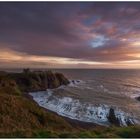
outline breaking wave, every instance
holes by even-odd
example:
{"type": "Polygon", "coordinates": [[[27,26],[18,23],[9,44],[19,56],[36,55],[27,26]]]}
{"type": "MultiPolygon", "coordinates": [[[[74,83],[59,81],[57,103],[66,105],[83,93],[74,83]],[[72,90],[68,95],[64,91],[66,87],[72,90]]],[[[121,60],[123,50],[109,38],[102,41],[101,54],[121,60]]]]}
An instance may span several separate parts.
{"type": "MultiPolygon", "coordinates": [[[[107,126],[111,124],[108,118],[110,109],[113,109],[114,111],[115,116],[119,121],[120,126],[126,126],[129,124],[135,124],[139,123],[135,117],[134,118],[133,114],[127,113],[123,111],[115,106],[111,106],[104,104],[94,104],[86,102],[83,102],[78,99],[73,98],[69,97],[65,97],[55,96],[57,95],[53,94],[53,90],[47,89],[49,90],[39,92],[35,92],[29,93],[33,98],[40,106],[52,111],[53,111],[60,115],[73,119],[79,120],[85,122],[90,122],[102,125],[106,125],[107,126]]],[[[77,81],[74,80],[70,82],[69,87],[77,87],[85,83],[83,82],[85,81],[75,80],[77,81]]],[[[62,86],[58,89],[64,88],[67,86],[62,86]]],[[[103,87],[104,86],[100,87],[103,88],[103,87]]]]}

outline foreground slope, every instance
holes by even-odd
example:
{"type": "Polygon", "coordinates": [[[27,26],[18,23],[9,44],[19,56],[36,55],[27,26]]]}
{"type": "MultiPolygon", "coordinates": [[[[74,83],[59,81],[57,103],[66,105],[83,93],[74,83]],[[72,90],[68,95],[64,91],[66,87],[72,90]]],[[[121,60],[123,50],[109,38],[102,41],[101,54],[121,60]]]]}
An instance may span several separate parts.
{"type": "Polygon", "coordinates": [[[74,138],[72,137],[81,138],[99,138],[97,137],[104,138],[125,137],[129,137],[133,138],[140,137],[140,126],[118,127],[113,126],[111,127],[103,127],[95,125],[92,125],[88,128],[86,124],[82,125],[76,122],[72,122],[49,111],[45,110],[37,105],[34,101],[28,98],[24,93],[28,91],[37,90],[42,90],[45,88],[54,88],[59,86],[63,84],[68,84],[68,80],[61,74],[55,74],[51,72],[31,72],[27,70],[22,73],[17,73],[13,74],[4,72],[0,73],[0,137],[43,137],[48,138],[46,137],[74,138]]]}

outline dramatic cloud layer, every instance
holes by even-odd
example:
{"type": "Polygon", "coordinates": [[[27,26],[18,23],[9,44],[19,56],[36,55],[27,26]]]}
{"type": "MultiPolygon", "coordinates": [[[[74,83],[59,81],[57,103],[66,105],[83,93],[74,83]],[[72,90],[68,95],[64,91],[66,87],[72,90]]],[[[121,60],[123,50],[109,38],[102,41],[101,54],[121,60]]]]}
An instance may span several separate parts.
{"type": "Polygon", "coordinates": [[[140,68],[140,2],[19,2],[1,2],[0,5],[0,67],[37,67],[72,68],[140,68]]]}

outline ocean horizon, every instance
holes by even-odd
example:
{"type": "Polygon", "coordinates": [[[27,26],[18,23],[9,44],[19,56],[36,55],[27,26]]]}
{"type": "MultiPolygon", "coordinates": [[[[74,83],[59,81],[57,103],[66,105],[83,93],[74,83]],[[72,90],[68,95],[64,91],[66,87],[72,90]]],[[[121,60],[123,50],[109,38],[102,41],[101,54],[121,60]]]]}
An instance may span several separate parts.
{"type": "Polygon", "coordinates": [[[137,124],[139,124],[140,120],[139,121],[140,115],[140,110],[139,112],[140,103],[137,99],[140,95],[140,70],[124,70],[112,69],[114,70],[108,69],[53,69],[54,72],[59,72],[64,74],[71,82],[68,86],[64,86],[54,90],[48,90],[44,92],[31,93],[35,101],[41,106],[57,113],[60,115],[70,118],[84,121],[85,122],[91,122],[103,125],[107,125],[108,123],[107,116],[110,108],[113,108],[115,110],[117,117],[119,117],[121,121],[122,125],[127,125],[124,120],[130,118],[137,124]],[[94,115],[89,113],[94,111],[94,115]],[[74,110],[72,109],[77,108],[74,110]]]}

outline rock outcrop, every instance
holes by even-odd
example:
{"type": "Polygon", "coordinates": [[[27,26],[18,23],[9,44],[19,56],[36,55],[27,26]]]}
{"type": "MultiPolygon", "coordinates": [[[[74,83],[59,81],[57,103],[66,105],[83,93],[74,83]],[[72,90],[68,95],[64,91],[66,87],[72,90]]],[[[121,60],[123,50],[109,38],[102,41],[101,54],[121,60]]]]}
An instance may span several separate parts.
{"type": "Polygon", "coordinates": [[[59,81],[61,85],[65,85],[69,84],[69,81],[68,80],[63,74],[59,73],[55,73],[56,77],[59,81]]]}
{"type": "Polygon", "coordinates": [[[70,83],[69,82],[68,80],[63,74],[59,73],[54,73],[51,71],[31,71],[28,69],[24,69],[22,73],[7,73],[0,75],[0,91],[4,91],[3,90],[9,93],[9,92],[13,91],[13,93],[21,92],[38,91],[43,90],[56,88],[62,85],[66,85],[70,83]]]}
{"type": "Polygon", "coordinates": [[[138,99],[136,100],[140,101],[140,96],[135,98],[138,99]]]}
{"type": "Polygon", "coordinates": [[[113,108],[110,108],[108,117],[108,121],[112,124],[118,126],[120,126],[120,124],[119,120],[116,116],[113,108]]]}

